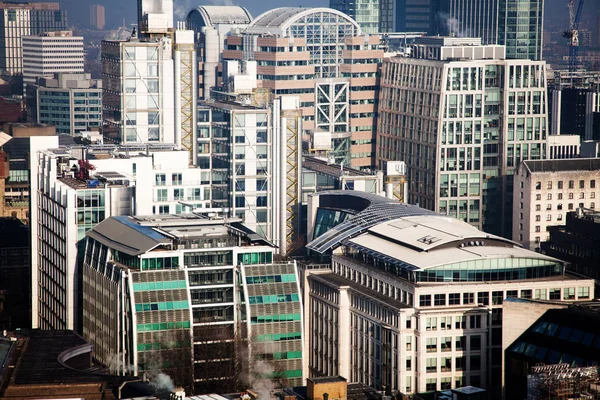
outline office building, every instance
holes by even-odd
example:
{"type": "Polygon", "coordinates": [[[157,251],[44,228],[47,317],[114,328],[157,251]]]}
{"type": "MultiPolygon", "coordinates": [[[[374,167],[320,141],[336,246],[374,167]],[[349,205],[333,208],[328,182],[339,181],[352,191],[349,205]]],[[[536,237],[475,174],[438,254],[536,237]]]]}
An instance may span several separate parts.
{"type": "Polygon", "coordinates": [[[233,29],[245,29],[252,20],[252,16],[246,8],[238,6],[221,6],[201,5],[191,10],[186,17],[187,28],[194,31],[198,48],[198,98],[204,100],[212,98],[210,93],[221,83],[218,79],[220,66],[222,61],[222,53],[225,48],[225,39],[233,29]]]}
{"type": "Polygon", "coordinates": [[[596,209],[596,195],[599,190],[597,186],[600,182],[598,171],[600,167],[600,159],[562,159],[564,160],[523,161],[515,172],[514,180],[513,219],[512,239],[527,248],[533,250],[540,251],[540,243],[548,240],[549,236],[547,227],[564,224],[566,214],[579,208],[596,209]]]}
{"type": "MultiPolygon", "coordinates": [[[[550,160],[557,159],[580,158],[581,138],[579,135],[548,135],[547,138],[548,144],[547,142],[548,159],[550,160]]],[[[593,158],[591,157],[583,157],[586,158],[593,158]]]]}
{"type": "Polygon", "coordinates": [[[201,103],[198,108],[198,136],[197,165],[204,170],[211,170],[212,207],[226,209],[230,216],[241,218],[248,227],[274,243],[278,247],[280,255],[286,254],[298,246],[297,235],[300,228],[301,166],[301,114],[298,96],[284,96],[252,102],[256,95],[256,61],[243,62],[241,66],[235,61],[226,61],[224,71],[224,81],[228,88],[227,93],[238,93],[220,100],[201,103]]]}
{"type": "Polygon", "coordinates": [[[151,144],[122,146],[108,145],[77,146],[59,147],[54,136],[41,140],[31,141],[30,160],[31,175],[37,177],[31,181],[31,223],[32,241],[32,323],[34,328],[49,329],[81,329],[81,280],[80,267],[83,256],[85,233],[103,220],[113,215],[129,215],[174,214],[197,208],[207,208],[209,204],[209,184],[203,184],[201,170],[188,166],[186,151],[174,151],[174,145],[151,144]]]}
{"type": "Polygon", "coordinates": [[[3,15],[0,19],[0,29],[2,33],[0,36],[0,70],[13,75],[17,75],[23,73],[21,38],[24,36],[37,35],[52,31],[63,31],[67,29],[67,16],[65,11],[61,11],[59,7],[59,3],[36,3],[32,2],[20,3],[7,3],[0,3],[0,13],[3,15]]]}
{"type": "Polygon", "coordinates": [[[498,4],[498,43],[506,46],[506,58],[511,59],[542,60],[543,40],[544,0],[497,0],[498,4]]]}
{"type": "Polygon", "coordinates": [[[202,393],[218,390],[237,390],[243,375],[254,376],[255,383],[263,379],[285,379],[289,386],[298,386],[307,375],[303,368],[303,315],[295,263],[273,263],[274,246],[240,223],[239,219],[208,218],[193,214],[178,216],[138,217],[111,217],[89,231],[83,270],[84,316],[84,335],[94,346],[96,359],[106,364],[117,358],[119,367],[114,373],[131,372],[136,375],[159,368],[173,378],[175,383],[202,393]],[[260,371],[257,363],[268,364],[270,373],[265,365],[260,371]],[[133,371],[123,369],[131,364],[133,371]]]}
{"type": "Polygon", "coordinates": [[[52,76],[56,73],[84,73],[84,64],[85,58],[83,40],[83,36],[73,36],[72,31],[53,31],[34,36],[25,36],[21,37],[22,45],[23,69],[23,81],[24,95],[27,84],[35,84],[37,78],[52,76]]]}
{"type": "Polygon", "coordinates": [[[287,7],[270,10],[255,18],[247,28],[238,32],[234,32],[226,38],[226,48],[223,52],[223,60],[257,60],[258,87],[276,96],[290,94],[299,96],[303,116],[302,131],[329,132],[338,143],[334,146],[340,150],[335,162],[359,168],[372,168],[373,163],[375,131],[374,126],[378,85],[377,71],[384,52],[379,49],[379,37],[375,35],[364,35],[358,23],[344,13],[328,8],[300,8],[287,7]]]}
{"type": "Polygon", "coordinates": [[[138,21],[139,31],[126,40],[106,40],[102,42],[103,86],[103,116],[106,124],[117,131],[116,141],[120,143],[140,143],[151,142],[174,143],[188,152],[188,162],[192,164],[195,156],[197,85],[197,65],[193,31],[186,30],[183,23],[173,26],[173,1],[144,0],[138,2],[138,21]]]}
{"type": "Polygon", "coordinates": [[[90,28],[98,30],[103,30],[105,27],[105,7],[99,4],[95,4],[90,6],[90,28]]]}
{"type": "Polygon", "coordinates": [[[42,124],[50,124],[56,126],[56,133],[76,136],[93,128],[100,128],[102,124],[102,81],[91,79],[91,74],[57,73],[51,78],[38,78],[36,84],[27,85],[26,105],[28,118],[30,122],[42,124]]]}
{"type": "Polygon", "coordinates": [[[381,169],[384,161],[392,160],[405,161],[407,168],[408,202],[466,221],[491,233],[510,235],[512,210],[512,171],[523,159],[545,159],[547,151],[546,66],[543,61],[505,60],[505,46],[493,45],[481,45],[480,39],[427,37],[415,39],[410,57],[394,57],[383,61],[378,118],[377,163],[381,169]]]}
{"type": "Polygon", "coordinates": [[[393,203],[381,197],[358,192],[333,191],[313,195],[309,207],[309,236],[314,238],[306,247],[317,255],[331,255],[331,269],[305,269],[304,295],[308,337],[306,351],[310,368],[315,374],[348,376],[348,380],[380,389],[387,388],[408,394],[452,389],[468,385],[486,388],[492,397],[501,395],[503,307],[504,299],[512,297],[564,301],[588,301],[593,295],[593,280],[569,276],[562,261],[524,249],[507,239],[480,231],[467,223],[412,205],[393,203]]]}
{"type": "Polygon", "coordinates": [[[600,140],[596,141],[583,141],[581,144],[580,150],[580,154],[582,158],[600,158],[600,140]]]}
{"type": "Polygon", "coordinates": [[[380,20],[381,4],[387,0],[365,1],[329,0],[329,7],[339,11],[347,15],[356,21],[364,34],[377,34],[384,31],[380,30],[380,20]]]}
{"type": "MultiPolygon", "coordinates": [[[[588,208],[578,208],[577,210],[566,213],[565,221],[559,225],[548,227],[549,236],[547,240],[541,243],[541,249],[545,254],[562,259],[569,263],[567,267],[577,273],[594,278],[596,282],[596,287],[600,287],[600,268],[598,268],[600,259],[600,218],[600,214],[597,210],[588,208]]],[[[596,296],[600,293],[597,289],[596,296]]]]}

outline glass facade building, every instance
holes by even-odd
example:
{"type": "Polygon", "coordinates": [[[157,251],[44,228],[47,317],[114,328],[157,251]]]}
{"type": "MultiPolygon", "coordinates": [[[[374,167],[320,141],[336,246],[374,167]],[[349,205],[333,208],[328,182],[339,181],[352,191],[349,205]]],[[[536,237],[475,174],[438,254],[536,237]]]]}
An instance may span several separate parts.
{"type": "Polygon", "coordinates": [[[505,45],[507,50],[506,57],[510,59],[521,59],[542,60],[543,38],[543,28],[544,4],[543,0],[499,0],[498,21],[498,43],[505,45]]]}

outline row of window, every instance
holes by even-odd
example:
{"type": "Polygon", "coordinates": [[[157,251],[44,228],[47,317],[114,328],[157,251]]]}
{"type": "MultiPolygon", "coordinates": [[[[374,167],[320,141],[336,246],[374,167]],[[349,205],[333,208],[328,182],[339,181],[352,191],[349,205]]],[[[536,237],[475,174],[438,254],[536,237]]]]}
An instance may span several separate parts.
{"type": "Polygon", "coordinates": [[[276,360],[295,359],[299,359],[303,356],[301,351],[293,351],[291,352],[276,352],[272,353],[260,354],[257,356],[259,359],[268,360],[276,360]]]}
{"type": "MultiPolygon", "coordinates": [[[[578,196],[579,199],[585,199],[585,194],[584,192],[580,192],[578,196]]],[[[590,199],[594,199],[596,198],[595,193],[596,192],[592,192],[588,195],[590,199]]],[[[570,192],[568,194],[568,199],[570,200],[574,199],[574,193],[570,192]]],[[[546,197],[547,200],[552,200],[553,196],[552,193],[548,193],[546,197]]],[[[562,192],[557,194],[557,199],[559,200],[563,200],[563,196],[562,192]]],[[[536,194],[536,201],[541,201],[542,199],[541,194],[536,194]]],[[[523,198],[523,193],[521,193],[521,198],[523,198]]]]}
{"type": "Polygon", "coordinates": [[[301,314],[280,314],[278,315],[271,315],[251,317],[251,323],[254,324],[267,323],[280,322],[297,321],[301,321],[301,314]]]}
{"type": "MultiPolygon", "coordinates": [[[[571,189],[575,188],[575,180],[568,180],[568,188],[571,189]]],[[[578,185],[579,189],[585,189],[585,180],[579,180],[578,185]]],[[[589,183],[589,188],[594,189],[596,186],[596,182],[593,178],[589,183]]],[[[535,190],[541,190],[542,186],[542,182],[539,181],[535,183],[535,190]]],[[[553,189],[553,182],[548,180],[546,188],[550,190],[553,189]]],[[[557,186],[558,190],[563,189],[563,181],[558,181],[557,186]]],[[[523,188],[523,183],[521,183],[521,188],[523,188]]]]}
{"type": "MultiPolygon", "coordinates": [[[[452,345],[453,339],[450,335],[449,337],[433,338],[426,338],[426,352],[430,353],[434,352],[438,352],[438,348],[442,352],[448,352],[452,351],[452,345]],[[438,338],[439,340],[439,348],[438,345],[438,338]]],[[[469,351],[480,351],[482,347],[481,335],[471,335],[469,338],[469,351]]],[[[467,350],[467,336],[457,336],[455,339],[455,344],[454,346],[456,351],[463,351],[467,350]]]]}
{"type": "Polygon", "coordinates": [[[280,275],[256,276],[252,276],[246,277],[246,283],[249,284],[277,283],[296,282],[296,274],[282,274],[280,275]]]}
{"type": "Polygon", "coordinates": [[[249,304],[273,304],[287,302],[299,302],[299,294],[280,294],[278,295],[271,295],[253,296],[249,296],[248,301],[249,299],[249,304]]]}
{"type": "Polygon", "coordinates": [[[136,312],[156,311],[173,310],[189,309],[189,303],[186,299],[182,301],[172,301],[152,303],[141,303],[135,304],[135,308],[136,312]]]}
{"type": "Polygon", "coordinates": [[[301,339],[301,332],[292,332],[290,333],[272,334],[268,334],[260,335],[256,336],[256,341],[259,342],[282,341],[297,340],[301,339]]]}
{"type": "Polygon", "coordinates": [[[153,282],[141,283],[133,283],[133,290],[137,292],[138,291],[166,290],[175,289],[184,289],[188,286],[185,280],[180,280],[176,281],[153,282]]]}
{"type": "Polygon", "coordinates": [[[187,329],[191,328],[191,321],[180,321],[176,322],[156,323],[137,324],[137,332],[149,332],[162,330],[181,329],[187,329]]]}
{"type": "Polygon", "coordinates": [[[190,346],[189,342],[185,341],[172,341],[170,342],[161,342],[147,343],[137,344],[137,351],[139,352],[157,350],[167,350],[175,348],[189,347],[190,346]]]}

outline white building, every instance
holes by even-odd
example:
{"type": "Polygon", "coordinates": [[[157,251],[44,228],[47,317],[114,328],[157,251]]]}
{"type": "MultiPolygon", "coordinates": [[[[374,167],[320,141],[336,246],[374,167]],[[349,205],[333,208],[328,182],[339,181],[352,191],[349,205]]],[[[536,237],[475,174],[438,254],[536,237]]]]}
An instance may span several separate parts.
{"type": "Polygon", "coordinates": [[[566,213],[581,208],[596,209],[596,195],[600,193],[600,159],[565,159],[567,160],[523,161],[515,174],[514,185],[514,199],[512,239],[529,249],[539,251],[541,242],[547,241],[549,237],[547,226],[564,225],[566,220],[566,213]]]}
{"type": "Polygon", "coordinates": [[[581,301],[593,298],[594,280],[566,276],[563,262],[522,248],[512,241],[480,231],[467,223],[414,206],[396,203],[377,196],[345,191],[334,191],[313,195],[309,207],[308,224],[315,237],[306,247],[318,254],[331,256],[331,270],[305,269],[304,289],[306,328],[309,333],[306,348],[310,370],[315,374],[344,376],[349,380],[373,387],[409,394],[451,389],[469,385],[486,388],[491,395],[501,395],[503,355],[502,350],[502,306],[504,299],[512,297],[562,301],[581,301]]]}
{"type": "Polygon", "coordinates": [[[481,45],[481,39],[464,38],[425,37],[415,39],[411,57],[393,57],[384,61],[381,76],[377,137],[377,165],[382,169],[384,161],[405,161],[407,168],[408,202],[463,220],[495,234],[510,233],[512,173],[522,159],[546,159],[547,114],[546,65],[544,61],[506,60],[504,45],[481,45]]]}
{"type": "Polygon", "coordinates": [[[208,184],[202,185],[201,171],[188,165],[186,152],[174,150],[174,145],[133,145],[119,147],[112,145],[58,147],[58,143],[53,143],[44,148],[36,147],[38,142],[32,141],[30,160],[32,175],[38,178],[32,180],[31,194],[32,268],[32,322],[34,327],[45,329],[80,329],[81,305],[78,295],[81,278],[78,267],[81,262],[85,233],[107,217],[122,215],[176,214],[195,208],[208,208],[210,188],[208,184]]]}
{"type": "Polygon", "coordinates": [[[84,73],[84,45],[82,36],[73,36],[73,31],[57,31],[53,32],[49,32],[34,36],[22,36],[23,78],[24,92],[27,84],[35,84],[38,77],[50,77],[57,73],[84,73]]]}
{"type": "Polygon", "coordinates": [[[576,158],[580,156],[581,138],[579,135],[548,135],[547,138],[548,159],[561,159],[576,158]]]}

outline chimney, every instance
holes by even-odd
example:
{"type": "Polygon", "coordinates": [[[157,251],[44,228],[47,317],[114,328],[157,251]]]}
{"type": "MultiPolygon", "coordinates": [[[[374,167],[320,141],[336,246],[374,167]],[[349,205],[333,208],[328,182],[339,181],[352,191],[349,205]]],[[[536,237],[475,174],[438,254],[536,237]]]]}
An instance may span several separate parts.
{"type": "Polygon", "coordinates": [[[185,391],[183,388],[179,387],[174,389],[173,389],[170,394],[170,400],[185,400],[186,394],[185,396],[185,391]]]}

